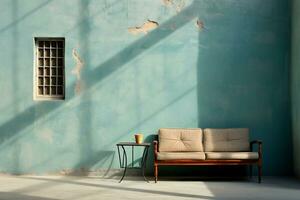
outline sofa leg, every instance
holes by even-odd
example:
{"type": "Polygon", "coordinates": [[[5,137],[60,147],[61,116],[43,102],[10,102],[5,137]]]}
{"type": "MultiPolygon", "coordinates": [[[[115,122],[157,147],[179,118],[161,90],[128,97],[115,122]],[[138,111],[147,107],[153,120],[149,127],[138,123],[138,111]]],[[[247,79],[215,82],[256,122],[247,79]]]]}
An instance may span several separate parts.
{"type": "Polygon", "coordinates": [[[258,183],[261,183],[262,171],[262,167],[259,163],[258,168],[258,183]]]}
{"type": "Polygon", "coordinates": [[[158,165],[154,165],[154,173],[155,179],[155,183],[157,183],[158,179],[158,165]]]}

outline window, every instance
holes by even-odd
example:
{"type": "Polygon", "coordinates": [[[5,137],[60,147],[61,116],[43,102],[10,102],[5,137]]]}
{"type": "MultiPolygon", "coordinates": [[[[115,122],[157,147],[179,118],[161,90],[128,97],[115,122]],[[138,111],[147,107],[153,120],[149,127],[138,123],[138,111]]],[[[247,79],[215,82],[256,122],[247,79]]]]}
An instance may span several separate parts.
{"type": "Polygon", "coordinates": [[[64,67],[65,63],[64,59],[65,49],[65,42],[64,38],[35,38],[35,49],[34,53],[35,57],[34,74],[35,81],[34,82],[34,100],[49,100],[64,99],[65,95],[65,84],[64,67]]]}

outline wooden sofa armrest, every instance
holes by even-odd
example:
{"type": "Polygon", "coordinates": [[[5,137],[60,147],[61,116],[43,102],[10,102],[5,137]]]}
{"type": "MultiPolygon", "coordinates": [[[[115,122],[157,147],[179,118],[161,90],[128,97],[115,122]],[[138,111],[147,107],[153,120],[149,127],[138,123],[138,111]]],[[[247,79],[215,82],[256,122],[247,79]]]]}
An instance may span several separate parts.
{"type": "Polygon", "coordinates": [[[254,140],[250,142],[251,145],[255,143],[260,144],[262,144],[262,141],[260,140],[254,140]]]}
{"type": "Polygon", "coordinates": [[[156,140],[153,141],[154,149],[154,157],[156,161],[157,159],[158,145],[158,141],[156,140]]]}
{"type": "Polygon", "coordinates": [[[260,160],[262,157],[262,141],[260,140],[254,140],[250,142],[250,150],[253,151],[253,147],[255,143],[256,144],[258,145],[258,152],[260,160]]]}

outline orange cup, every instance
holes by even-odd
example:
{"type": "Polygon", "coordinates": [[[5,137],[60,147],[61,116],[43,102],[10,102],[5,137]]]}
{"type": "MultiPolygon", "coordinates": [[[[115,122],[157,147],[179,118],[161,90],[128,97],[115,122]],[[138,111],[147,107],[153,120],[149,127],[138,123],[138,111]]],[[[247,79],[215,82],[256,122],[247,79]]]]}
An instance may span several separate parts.
{"type": "Polygon", "coordinates": [[[133,135],[135,136],[135,140],[137,144],[141,144],[143,141],[143,134],[138,134],[140,133],[133,135]]]}

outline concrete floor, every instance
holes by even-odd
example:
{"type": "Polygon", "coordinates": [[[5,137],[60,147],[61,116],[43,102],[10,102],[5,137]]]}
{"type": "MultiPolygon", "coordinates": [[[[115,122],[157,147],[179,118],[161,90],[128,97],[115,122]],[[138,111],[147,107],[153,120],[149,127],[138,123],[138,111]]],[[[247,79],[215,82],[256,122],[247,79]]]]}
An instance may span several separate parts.
{"type": "Polygon", "coordinates": [[[201,181],[191,180],[187,181],[177,180],[161,180],[156,184],[151,180],[149,184],[137,178],[128,178],[121,183],[118,183],[118,179],[107,179],[95,177],[72,177],[50,176],[2,176],[0,178],[0,200],[55,200],[59,199],[74,200],[85,200],[92,199],[103,200],[134,199],[153,200],[168,199],[172,200],[203,199],[207,200],[220,199],[256,199],[254,200],[268,199],[273,200],[278,199],[282,200],[295,199],[300,199],[300,180],[291,178],[269,177],[264,177],[264,182],[261,184],[251,181],[242,180],[236,181],[201,181]]]}

